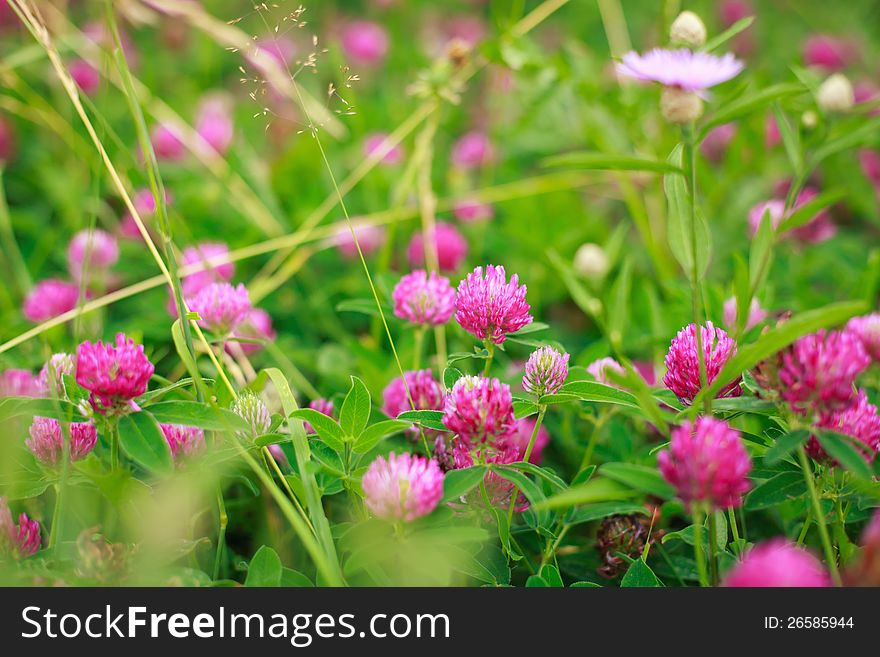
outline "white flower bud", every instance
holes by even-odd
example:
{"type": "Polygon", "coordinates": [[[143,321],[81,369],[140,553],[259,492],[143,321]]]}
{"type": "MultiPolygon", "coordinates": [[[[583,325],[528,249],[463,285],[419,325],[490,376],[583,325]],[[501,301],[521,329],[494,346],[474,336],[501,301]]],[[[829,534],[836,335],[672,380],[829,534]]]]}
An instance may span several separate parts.
{"type": "Polygon", "coordinates": [[[807,110],[802,114],[801,119],[801,123],[803,127],[807,130],[814,130],[819,124],[819,117],[816,112],[811,110],[807,110]]]}
{"type": "Polygon", "coordinates": [[[707,36],[706,28],[703,22],[698,15],[690,11],[682,11],[672,24],[670,30],[670,38],[673,43],[684,45],[693,48],[698,48],[705,44],[707,36]]]}
{"type": "Polygon", "coordinates": [[[840,73],[835,73],[826,79],[819,88],[817,95],[818,104],[821,109],[827,112],[844,112],[852,108],[854,104],[854,92],[853,87],[849,79],[844,75],[840,73]]]}
{"type": "Polygon", "coordinates": [[[574,257],[573,264],[573,268],[578,274],[587,278],[602,278],[608,271],[610,266],[607,255],[600,245],[592,243],[584,243],[577,251],[574,257]]]}
{"type": "Polygon", "coordinates": [[[702,116],[703,110],[703,101],[697,94],[674,87],[664,87],[661,97],[661,111],[664,118],[671,123],[680,124],[686,124],[696,120],[702,116]]]}

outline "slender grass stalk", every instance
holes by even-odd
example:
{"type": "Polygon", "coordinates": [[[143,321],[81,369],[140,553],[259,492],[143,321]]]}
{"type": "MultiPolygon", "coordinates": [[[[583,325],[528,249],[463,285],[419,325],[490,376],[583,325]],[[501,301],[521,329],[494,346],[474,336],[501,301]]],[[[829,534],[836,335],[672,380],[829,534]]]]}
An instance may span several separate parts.
{"type": "Polygon", "coordinates": [[[814,519],[819,530],[827,565],[831,574],[835,586],[841,586],[841,580],[837,563],[837,558],[833,549],[827,527],[826,518],[821,506],[815,483],[815,479],[804,448],[802,444],[797,449],[799,461],[809,493],[812,505],[814,519]]]}
{"type": "Polygon", "coordinates": [[[222,562],[225,543],[226,532],[228,524],[228,517],[224,500],[221,488],[218,486],[216,497],[218,512],[218,535],[213,572],[213,580],[215,581],[219,579],[222,562]]]}

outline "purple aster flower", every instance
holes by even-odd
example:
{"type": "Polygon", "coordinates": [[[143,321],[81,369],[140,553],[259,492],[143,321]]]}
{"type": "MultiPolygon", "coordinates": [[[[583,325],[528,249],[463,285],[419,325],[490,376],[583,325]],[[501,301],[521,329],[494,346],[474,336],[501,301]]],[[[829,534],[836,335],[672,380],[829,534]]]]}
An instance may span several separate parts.
{"type": "MultiPolygon", "coordinates": [[[[679,331],[677,335],[672,341],[665,358],[667,372],[663,379],[663,384],[675,393],[684,404],[689,404],[694,399],[701,389],[700,369],[696,339],[696,324],[691,324],[679,331]]],[[[708,322],[699,329],[707,376],[707,383],[711,384],[727,362],[736,352],[736,342],[724,331],[708,322]]],[[[741,376],[720,389],[716,397],[720,398],[741,396],[740,386],[741,376]]]]}
{"type": "Polygon", "coordinates": [[[439,275],[435,272],[427,273],[423,270],[417,270],[402,277],[393,290],[394,314],[398,317],[418,325],[441,325],[448,322],[455,310],[455,292],[447,278],[439,275]]]}
{"type": "Polygon", "coordinates": [[[500,344],[505,341],[507,334],[514,333],[534,321],[529,313],[530,307],[525,299],[527,290],[525,285],[520,286],[518,277],[515,273],[507,283],[505,267],[488,265],[484,273],[482,267],[477,267],[460,282],[457,290],[455,319],[464,329],[479,338],[500,344]]]}
{"type": "Polygon", "coordinates": [[[748,475],[752,467],[751,460],[744,446],[738,431],[730,427],[726,422],[709,417],[698,417],[695,423],[687,422],[672,431],[669,447],[658,454],[658,466],[662,475],[676,490],[678,495],[688,506],[703,505],[713,510],[739,506],[742,502],[742,497],[750,488],[748,475]]]}
{"type": "MultiPolygon", "coordinates": [[[[468,255],[468,242],[453,224],[438,222],[431,233],[437,254],[439,268],[443,271],[456,271],[468,255]]],[[[425,262],[425,247],[423,235],[420,230],[414,234],[407,248],[407,256],[409,264],[414,267],[423,266],[425,262]]]]}
{"type": "Polygon", "coordinates": [[[722,584],[727,587],[828,587],[832,585],[830,577],[820,561],[807,551],[787,542],[783,539],[775,539],[755,546],[745,555],[742,561],[729,571],[722,584]]]}
{"type": "MultiPolygon", "coordinates": [[[[750,303],[748,320],[746,321],[745,330],[747,331],[761,323],[767,318],[768,314],[760,305],[759,301],[754,297],[750,303]]],[[[731,297],[725,301],[723,308],[723,320],[726,327],[731,330],[735,329],[738,321],[737,312],[737,301],[735,297],[731,297]]]]}
{"type": "MultiPolygon", "coordinates": [[[[62,458],[64,447],[64,433],[58,420],[35,416],[29,430],[29,437],[25,442],[29,450],[43,463],[50,466],[57,466],[62,458]]],[[[69,428],[69,458],[71,462],[77,461],[86,457],[96,445],[97,437],[97,431],[95,426],[89,423],[70,423],[69,428]]]]}
{"type": "Polygon", "coordinates": [[[79,296],[79,287],[74,283],[57,279],[47,279],[40,282],[35,286],[24,300],[23,311],[25,318],[34,323],[44,322],[74,309],[77,304],[79,296]]]}
{"type": "Polygon", "coordinates": [[[437,506],[442,496],[444,475],[436,461],[408,454],[397,455],[392,453],[386,458],[379,456],[374,460],[363,477],[362,482],[366,505],[374,515],[388,521],[403,521],[410,522],[432,512],[437,506]]]}
{"type": "Polygon", "coordinates": [[[802,337],[782,353],[777,374],[780,387],[780,395],[799,414],[810,415],[843,409],[849,405],[853,397],[853,385],[859,374],[869,366],[870,359],[858,337],[847,331],[821,331],[802,337]]]}
{"type": "Polygon", "coordinates": [[[611,379],[608,373],[611,372],[621,376],[625,376],[626,372],[625,368],[617,361],[613,358],[609,357],[599,359],[588,365],[587,371],[597,382],[614,387],[620,387],[617,383],[611,379]]]}
{"type": "Polygon", "coordinates": [[[547,394],[555,394],[563,385],[568,375],[569,354],[560,352],[551,347],[547,346],[538,349],[531,354],[525,366],[525,375],[522,380],[522,385],[525,391],[540,397],[547,394]]]}
{"type": "MultiPolygon", "coordinates": [[[[245,319],[232,334],[233,337],[258,340],[273,341],[278,336],[273,327],[271,316],[264,309],[253,308],[245,319]]],[[[261,350],[264,345],[253,342],[235,342],[236,347],[232,347],[231,341],[226,347],[227,351],[234,352],[237,347],[244,355],[249,356],[261,350]]]]}
{"type": "Polygon", "coordinates": [[[30,370],[18,369],[8,369],[0,373],[0,398],[7,397],[32,397],[36,398],[43,397],[46,392],[45,388],[30,370]]]}
{"type": "Polygon", "coordinates": [[[186,302],[190,311],[198,313],[200,318],[199,324],[213,332],[220,335],[228,335],[249,317],[252,308],[248,292],[244,285],[240,284],[235,287],[228,283],[211,283],[186,302]]]}
{"type": "Polygon", "coordinates": [[[459,138],[452,147],[451,160],[454,166],[463,169],[473,169],[481,167],[493,161],[495,157],[494,148],[488,136],[480,131],[471,131],[459,138]]]}
{"type": "MultiPolygon", "coordinates": [[[[860,390],[850,405],[844,409],[827,412],[821,416],[816,426],[855,438],[859,445],[858,450],[868,463],[872,462],[880,447],[880,418],[878,414],[877,407],[870,403],[864,390],[860,390]]],[[[811,435],[805,449],[814,460],[832,465],[838,465],[836,461],[828,455],[816,437],[811,435]]]]}
{"type": "Polygon", "coordinates": [[[880,361],[880,313],[873,313],[868,315],[852,318],[847,325],[847,330],[858,337],[869,356],[876,362],[880,361]]]}
{"type": "Polygon", "coordinates": [[[268,432],[271,427],[271,416],[267,407],[260,397],[250,391],[245,391],[235,400],[231,410],[247,422],[251,430],[249,435],[242,434],[242,437],[255,438],[268,432]]]}
{"type": "Polygon", "coordinates": [[[154,372],[154,366],[144,354],[144,347],[136,343],[122,333],[117,333],[115,343],[91,342],[85,341],[78,346],[76,354],[76,383],[91,393],[90,401],[95,410],[101,413],[117,414],[126,412],[132,408],[132,400],[145,393],[149,381],[154,372]]]}
{"type": "Polygon", "coordinates": [[[462,223],[473,223],[490,220],[495,216],[494,207],[490,204],[475,200],[464,200],[456,203],[453,209],[454,216],[462,223]]]}
{"type": "Polygon", "coordinates": [[[515,419],[510,388],[495,378],[464,376],[457,381],[445,399],[444,406],[443,424],[452,432],[456,434],[464,446],[470,449],[476,446],[495,446],[500,448],[508,439],[515,428],[515,419]]]}
{"type": "MultiPolygon", "coordinates": [[[[320,398],[310,402],[309,408],[317,411],[327,416],[332,418],[334,413],[334,405],[332,401],[324,398],[320,398]]],[[[304,431],[308,434],[315,434],[317,433],[312,425],[307,422],[304,422],[304,431]]]]}
{"type": "Polygon", "coordinates": [[[389,47],[389,40],[388,35],[384,27],[374,22],[360,20],[349,23],[343,30],[341,37],[342,46],[346,56],[363,65],[372,65],[381,62],[387,54],[389,47]]]}
{"type": "Polygon", "coordinates": [[[368,136],[365,140],[363,146],[363,152],[365,156],[370,157],[382,153],[380,163],[387,166],[395,166],[401,164],[404,158],[404,153],[401,145],[390,146],[389,137],[386,133],[375,133],[368,136]]]}
{"type": "Polygon", "coordinates": [[[86,266],[90,271],[99,270],[105,270],[115,264],[119,258],[119,248],[116,238],[105,231],[98,229],[92,231],[86,230],[78,232],[72,239],[68,248],[68,264],[71,275],[75,280],[79,280],[86,266]],[[85,262],[88,253],[88,263],[85,262]]]}
{"type": "Polygon", "coordinates": [[[633,52],[626,53],[617,67],[619,74],[644,81],[657,82],[667,87],[673,87],[689,92],[701,92],[736,77],[743,69],[743,64],[730,53],[720,57],[704,52],[695,52],[688,49],[671,50],[656,48],[643,55],[633,52]]]}
{"type": "Polygon", "coordinates": [[[168,424],[161,424],[160,426],[171,451],[172,455],[175,459],[193,456],[203,452],[206,448],[204,432],[201,428],[180,425],[168,424]]]}

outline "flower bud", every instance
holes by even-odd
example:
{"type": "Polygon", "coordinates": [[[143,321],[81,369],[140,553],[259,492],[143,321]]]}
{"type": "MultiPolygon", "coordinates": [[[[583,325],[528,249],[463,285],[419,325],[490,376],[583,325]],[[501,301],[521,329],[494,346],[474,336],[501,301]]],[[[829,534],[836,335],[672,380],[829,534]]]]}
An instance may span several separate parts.
{"type": "Polygon", "coordinates": [[[852,108],[854,104],[854,90],[852,84],[844,74],[836,73],[826,79],[819,88],[817,95],[818,104],[821,109],[827,112],[844,112],[852,108]]]}
{"type": "Polygon", "coordinates": [[[698,15],[690,11],[682,11],[671,25],[670,32],[670,38],[673,43],[683,45],[694,48],[698,48],[705,44],[707,34],[705,25],[698,15]]]}
{"type": "Polygon", "coordinates": [[[677,124],[686,124],[701,118],[703,111],[703,101],[696,93],[673,87],[664,87],[661,97],[661,113],[667,121],[677,124]]]}

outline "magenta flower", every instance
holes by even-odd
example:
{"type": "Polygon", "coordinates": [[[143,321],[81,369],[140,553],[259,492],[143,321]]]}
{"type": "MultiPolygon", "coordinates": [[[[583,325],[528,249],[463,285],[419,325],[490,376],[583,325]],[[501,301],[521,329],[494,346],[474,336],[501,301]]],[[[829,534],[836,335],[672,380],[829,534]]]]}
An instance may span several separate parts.
{"type": "Polygon", "coordinates": [[[785,202],[780,199],[770,199],[772,200],[762,202],[752,207],[749,211],[748,217],[750,234],[753,238],[756,235],[765,214],[769,213],[771,224],[774,230],[777,230],[785,215],[785,202]]]}
{"type": "Polygon", "coordinates": [[[525,367],[525,375],[522,380],[522,385],[525,391],[540,397],[549,394],[555,394],[563,385],[568,375],[569,354],[560,352],[550,346],[544,346],[534,351],[530,356],[525,367]]]}
{"type": "MultiPolygon", "coordinates": [[[[332,418],[334,413],[334,405],[332,401],[324,398],[320,398],[310,402],[309,407],[310,408],[332,418]]],[[[305,434],[315,434],[317,433],[310,423],[303,422],[305,434]]]]}
{"type": "Polygon", "coordinates": [[[408,454],[397,455],[392,453],[386,458],[379,456],[374,460],[363,477],[362,482],[366,505],[375,516],[388,521],[404,521],[409,522],[433,512],[442,497],[444,476],[436,461],[408,454]]]}
{"type": "MultiPolygon", "coordinates": [[[[157,208],[155,200],[149,188],[143,188],[134,192],[131,200],[137,212],[148,227],[147,219],[156,212],[157,208]]],[[[133,217],[127,212],[120,221],[120,233],[123,238],[133,240],[141,240],[142,236],[138,227],[133,217]]],[[[165,199],[166,205],[170,205],[172,201],[171,195],[166,188],[165,193],[165,199]]]]}
{"type": "MultiPolygon", "coordinates": [[[[265,310],[258,308],[253,308],[245,319],[232,334],[233,337],[269,341],[274,341],[277,335],[273,327],[271,316],[265,310]]],[[[240,349],[244,355],[249,356],[261,350],[264,345],[253,342],[236,342],[236,348],[227,343],[226,350],[235,354],[235,349],[240,349]]]]}
{"type": "Polygon", "coordinates": [[[442,422],[468,449],[487,445],[501,448],[515,429],[515,419],[510,388],[497,379],[473,376],[463,376],[454,385],[445,399],[442,422]]]}
{"type": "MultiPolygon", "coordinates": [[[[57,466],[62,458],[64,447],[64,433],[58,420],[43,417],[35,416],[29,430],[30,437],[25,441],[26,446],[40,461],[49,466],[57,466]]],[[[69,458],[71,462],[77,461],[86,457],[96,445],[97,439],[97,431],[95,426],[89,423],[70,423],[69,428],[69,458]]]]}
{"type": "MultiPolygon", "coordinates": [[[[767,318],[768,314],[760,305],[757,299],[753,298],[750,304],[748,318],[746,322],[745,329],[747,331],[761,323],[767,318]]],[[[737,312],[737,301],[735,297],[731,297],[725,301],[723,308],[723,320],[726,327],[731,330],[735,329],[738,321],[737,312]]]]}
{"type": "Polygon", "coordinates": [[[390,146],[389,137],[386,133],[375,133],[368,136],[365,140],[363,146],[363,152],[365,156],[370,157],[382,153],[380,161],[383,165],[392,166],[400,165],[405,157],[401,145],[390,146]]]}
{"type": "MultiPolygon", "coordinates": [[[[381,226],[365,225],[355,226],[355,231],[362,253],[367,256],[378,251],[385,241],[385,231],[381,226]]],[[[348,226],[339,228],[333,239],[338,251],[345,258],[351,260],[358,258],[357,246],[348,226]]],[[[357,222],[358,218],[354,217],[351,222],[357,222]]]]}
{"type": "MultiPolygon", "coordinates": [[[[480,449],[474,451],[458,438],[453,445],[454,469],[462,469],[472,467],[477,461],[493,465],[503,465],[517,462],[522,460],[523,452],[518,445],[508,443],[501,449],[480,449]]],[[[484,478],[483,483],[489,502],[493,507],[508,508],[515,488],[514,484],[493,471],[489,471],[484,478]]],[[[519,493],[514,511],[523,512],[528,508],[528,503],[523,493],[519,493]]],[[[484,505],[485,501],[480,492],[472,492],[469,496],[471,504],[484,505]]]]}
{"type": "Polygon", "coordinates": [[[671,50],[656,48],[643,55],[633,52],[626,53],[617,67],[619,74],[643,81],[657,82],[667,87],[672,87],[691,92],[701,92],[736,77],[745,67],[730,53],[720,57],[704,52],[695,52],[688,49],[671,50]]]}
{"type": "Polygon", "coordinates": [[[852,42],[829,35],[817,34],[809,37],[805,42],[803,48],[803,55],[805,63],[809,66],[814,66],[831,72],[844,70],[857,57],[858,53],[852,42]]]}
{"type": "Polygon", "coordinates": [[[700,152],[708,161],[717,163],[722,161],[730,144],[737,134],[737,125],[734,123],[726,123],[711,129],[700,145],[700,152]]]}
{"type": "Polygon", "coordinates": [[[411,410],[444,410],[445,390],[442,384],[435,380],[430,369],[422,370],[405,372],[406,386],[403,378],[399,377],[392,380],[383,391],[383,401],[382,412],[391,418],[395,418],[403,412],[411,410]],[[410,396],[412,400],[412,406],[410,402],[410,396]]]}
{"type": "Polygon", "coordinates": [[[172,455],[175,459],[193,456],[203,452],[206,448],[204,432],[201,428],[180,425],[166,424],[160,425],[162,431],[171,451],[172,455]]]}
{"type": "MultiPolygon", "coordinates": [[[[509,442],[513,450],[520,455],[518,460],[522,460],[529,443],[536,424],[536,418],[529,417],[517,420],[513,432],[510,436],[509,442]]],[[[545,426],[542,425],[538,430],[529,460],[532,464],[540,464],[543,451],[550,442],[550,435],[545,426]]]]}
{"type": "Polygon", "coordinates": [[[184,275],[183,284],[185,294],[194,295],[211,283],[218,282],[227,282],[231,280],[234,274],[235,266],[233,262],[222,262],[229,253],[229,249],[226,244],[219,242],[207,242],[188,247],[182,252],[181,265],[188,270],[200,269],[184,275]]]}
{"type": "Polygon", "coordinates": [[[0,372],[0,398],[7,397],[31,397],[35,398],[44,397],[46,390],[41,384],[39,380],[30,370],[18,369],[10,369],[0,372]]]}
{"type": "Polygon", "coordinates": [[[82,230],[73,237],[68,247],[68,264],[70,273],[75,280],[79,280],[86,266],[90,271],[99,270],[104,270],[115,264],[119,258],[119,248],[116,238],[105,231],[96,228],[94,231],[82,230]],[[85,262],[88,254],[88,263],[85,262]]]}
{"type": "Polygon", "coordinates": [[[225,283],[211,283],[186,302],[190,311],[198,313],[200,318],[199,324],[213,332],[222,335],[228,335],[249,317],[252,308],[247,288],[242,284],[235,286],[225,283]]]}
{"type": "Polygon", "coordinates": [[[76,307],[79,296],[79,288],[77,284],[57,279],[47,279],[37,283],[25,299],[23,306],[23,314],[29,321],[37,323],[46,321],[72,310],[76,307]]]}
{"type": "Polygon", "coordinates": [[[184,158],[186,154],[186,148],[180,137],[179,129],[168,124],[159,124],[153,127],[151,134],[151,141],[157,160],[178,161],[184,158]]]}
{"type": "Polygon", "coordinates": [[[534,321],[529,313],[530,307],[525,298],[527,289],[525,285],[520,286],[518,277],[515,273],[507,283],[504,266],[487,265],[484,278],[483,267],[477,267],[460,282],[457,290],[455,319],[465,330],[483,340],[490,340],[498,345],[505,341],[507,334],[514,333],[534,321]]]}
{"type": "MultiPolygon", "coordinates": [[[[880,448],[880,417],[876,406],[870,403],[864,390],[860,390],[850,405],[844,409],[827,412],[820,417],[816,426],[855,438],[860,444],[858,449],[867,462],[871,463],[880,448]]],[[[827,454],[816,437],[811,435],[805,449],[814,460],[832,465],[838,465],[836,461],[827,454]]]]}
{"type": "Polygon", "coordinates": [[[341,37],[342,46],[346,56],[363,65],[377,64],[383,60],[387,54],[389,47],[389,41],[386,29],[377,23],[366,21],[353,21],[344,28],[341,37]]]}
{"type": "Polygon", "coordinates": [[[9,555],[15,558],[26,558],[36,553],[41,545],[40,526],[38,522],[29,518],[26,513],[21,513],[16,527],[5,497],[0,497],[0,556],[9,555]]]}
{"type": "Polygon", "coordinates": [[[115,343],[91,342],[85,341],[78,346],[76,354],[76,383],[91,393],[90,401],[95,410],[101,413],[117,414],[126,412],[134,406],[132,400],[145,393],[149,381],[154,372],[154,366],[146,356],[142,345],[137,344],[122,333],[117,333],[115,343]]]}
{"type": "Polygon", "coordinates": [[[423,270],[417,270],[402,277],[393,290],[394,314],[398,317],[418,325],[441,325],[448,322],[455,310],[455,293],[447,278],[439,275],[435,272],[427,273],[423,270]]]}
{"type": "MultiPolygon", "coordinates": [[[[454,225],[442,222],[438,222],[431,233],[434,246],[436,250],[439,268],[443,271],[456,271],[467,256],[468,250],[468,245],[467,241],[454,225]]],[[[422,232],[420,231],[414,234],[408,246],[407,253],[408,262],[414,267],[424,266],[425,260],[425,246],[422,232]]]]}
{"type": "MultiPolygon", "coordinates": [[[[700,369],[696,339],[696,324],[691,324],[679,331],[673,340],[665,358],[667,372],[663,379],[663,384],[675,393],[684,404],[690,404],[701,389],[700,369]]],[[[707,376],[707,383],[711,384],[727,362],[736,352],[736,343],[724,330],[715,327],[710,321],[699,329],[707,376]]],[[[741,395],[740,377],[720,389],[715,398],[736,397],[741,395]]]]}
{"type": "Polygon", "coordinates": [[[0,116],[0,163],[5,163],[9,161],[14,157],[16,149],[16,139],[14,127],[7,121],[0,116]]]}
{"type": "Polygon", "coordinates": [[[730,427],[726,422],[709,417],[699,417],[694,424],[688,421],[672,431],[669,447],[658,454],[658,466],[662,475],[676,490],[679,497],[689,506],[702,505],[712,510],[722,509],[739,506],[742,502],[742,497],[750,488],[748,475],[752,467],[751,460],[744,446],[738,431],[730,427]]]}
{"type": "Polygon", "coordinates": [[[830,577],[820,561],[807,551],[787,542],[783,539],[774,539],[753,547],[735,567],[725,577],[723,585],[727,587],[828,587],[832,585],[830,577]]]}
{"type": "Polygon", "coordinates": [[[208,97],[201,103],[195,123],[196,131],[203,141],[215,151],[222,155],[227,152],[234,138],[234,125],[229,104],[223,97],[208,97]]]}
{"type": "Polygon", "coordinates": [[[453,165],[462,169],[475,169],[486,165],[495,159],[494,148],[489,138],[485,133],[478,131],[471,131],[459,138],[453,145],[451,159],[453,165]]]}
{"type": "Polygon", "coordinates": [[[619,384],[612,380],[608,373],[611,372],[621,376],[625,376],[626,372],[625,368],[617,361],[613,358],[609,357],[605,357],[597,360],[587,366],[587,371],[597,382],[614,387],[619,387],[619,384]]]}
{"type": "Polygon", "coordinates": [[[242,435],[242,437],[255,438],[268,432],[271,427],[271,416],[265,403],[254,393],[250,391],[246,391],[237,398],[233,404],[232,411],[241,417],[250,427],[250,435],[242,435]]]}
{"type": "Polygon", "coordinates": [[[865,149],[858,152],[859,160],[862,171],[867,179],[880,194],[880,151],[870,150],[865,149]]]}
{"type": "Polygon", "coordinates": [[[858,337],[867,353],[875,362],[880,361],[880,313],[872,313],[864,316],[852,318],[847,324],[846,330],[858,337]]]}
{"type": "Polygon", "coordinates": [[[477,200],[464,200],[456,203],[453,209],[454,216],[462,223],[473,223],[490,220],[494,217],[494,206],[477,200]]]}
{"type": "Polygon", "coordinates": [[[86,61],[82,59],[74,59],[68,66],[68,71],[79,89],[87,95],[92,96],[96,94],[100,87],[101,79],[99,71],[86,61]]]}
{"type": "MultiPolygon", "coordinates": [[[[785,213],[785,202],[780,199],[773,199],[758,204],[749,211],[749,226],[751,237],[756,234],[765,213],[769,212],[772,227],[777,230],[784,219],[817,196],[818,192],[813,188],[805,187],[798,196],[791,211],[785,213]]],[[[791,231],[791,236],[802,243],[818,243],[828,240],[836,234],[837,229],[827,209],[822,209],[806,223],[797,227],[791,231]]]]}
{"type": "Polygon", "coordinates": [[[853,396],[853,385],[859,374],[869,366],[870,359],[858,337],[847,331],[821,331],[802,337],[782,353],[778,376],[780,384],[780,395],[797,412],[805,415],[840,410],[848,406],[853,396]]]}
{"type": "Polygon", "coordinates": [[[782,143],[781,135],[775,116],[772,114],[768,114],[765,121],[764,130],[764,141],[766,149],[770,149],[774,148],[782,143]]]}

